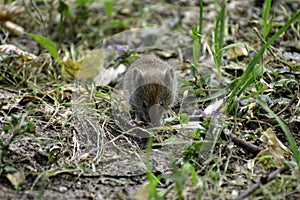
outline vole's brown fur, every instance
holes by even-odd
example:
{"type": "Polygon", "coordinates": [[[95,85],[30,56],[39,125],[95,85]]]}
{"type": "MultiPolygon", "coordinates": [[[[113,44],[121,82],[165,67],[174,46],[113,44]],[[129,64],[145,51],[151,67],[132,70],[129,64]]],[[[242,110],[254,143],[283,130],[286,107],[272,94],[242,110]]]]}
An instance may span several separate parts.
{"type": "Polygon", "coordinates": [[[134,120],[137,122],[141,120],[151,124],[156,125],[160,124],[162,116],[165,112],[167,108],[173,104],[175,100],[177,89],[177,79],[174,70],[170,65],[153,55],[144,55],[132,63],[124,77],[123,86],[125,95],[135,114],[136,119],[134,120]]]}

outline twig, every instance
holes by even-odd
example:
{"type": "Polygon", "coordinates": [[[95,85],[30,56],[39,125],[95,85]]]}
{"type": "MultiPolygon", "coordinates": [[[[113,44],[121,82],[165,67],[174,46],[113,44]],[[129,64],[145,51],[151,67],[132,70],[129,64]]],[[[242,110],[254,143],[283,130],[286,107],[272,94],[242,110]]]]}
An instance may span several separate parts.
{"type": "Polygon", "coordinates": [[[258,189],[260,188],[260,186],[264,185],[274,179],[277,175],[286,171],[290,168],[286,167],[282,167],[272,172],[265,178],[266,177],[261,177],[259,181],[255,184],[253,185],[247,190],[236,198],[235,200],[239,200],[247,198],[249,196],[258,189]]]}
{"type": "Polygon", "coordinates": [[[256,155],[263,149],[257,146],[247,142],[241,139],[235,135],[230,133],[226,133],[222,132],[221,135],[222,139],[228,140],[228,136],[232,141],[233,143],[242,148],[255,155],[256,155]]]}

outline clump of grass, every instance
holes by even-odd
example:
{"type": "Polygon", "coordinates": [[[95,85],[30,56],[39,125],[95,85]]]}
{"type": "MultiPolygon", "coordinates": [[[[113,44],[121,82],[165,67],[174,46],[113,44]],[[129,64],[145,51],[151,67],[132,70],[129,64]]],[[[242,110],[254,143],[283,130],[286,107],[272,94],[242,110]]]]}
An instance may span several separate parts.
{"type": "Polygon", "coordinates": [[[194,187],[195,191],[197,191],[195,197],[196,195],[198,200],[202,198],[204,188],[203,183],[201,179],[198,175],[193,165],[189,163],[186,163],[180,168],[176,165],[175,160],[173,160],[171,156],[170,159],[171,160],[173,173],[170,175],[166,175],[162,176],[162,178],[171,180],[174,182],[171,186],[174,190],[176,195],[176,199],[180,199],[181,200],[185,199],[184,191],[188,188],[186,187],[194,187]]]}
{"type": "Polygon", "coordinates": [[[2,133],[5,138],[8,134],[10,135],[6,141],[1,136],[0,141],[0,176],[7,165],[8,167],[7,159],[9,156],[9,146],[15,141],[16,137],[27,133],[34,134],[35,132],[35,125],[27,120],[27,115],[18,115],[12,114],[11,116],[7,116],[6,114],[2,112],[2,114],[7,117],[4,117],[7,119],[7,123],[3,124],[2,127],[3,133],[2,133]]]}
{"type": "MultiPolygon", "coordinates": [[[[291,26],[300,19],[300,11],[294,14],[274,35],[270,36],[270,39],[266,40],[269,36],[272,26],[272,20],[269,20],[271,0],[267,0],[265,3],[263,13],[263,26],[262,35],[264,40],[261,48],[256,53],[253,58],[249,57],[251,60],[247,67],[241,76],[227,85],[226,90],[230,92],[228,99],[223,110],[226,113],[231,113],[236,107],[236,99],[242,96],[249,87],[253,84],[255,84],[257,92],[250,94],[244,98],[254,97],[263,92],[264,89],[258,80],[263,77],[266,68],[263,63],[263,59],[265,51],[276,40],[291,26]]],[[[215,63],[219,78],[222,78],[221,69],[222,59],[222,55],[225,50],[238,46],[246,47],[247,50],[252,49],[250,46],[242,43],[236,43],[223,47],[225,35],[225,5],[226,1],[222,1],[220,12],[217,18],[216,25],[214,29],[214,42],[213,46],[215,63]]],[[[273,117],[274,117],[285,134],[288,141],[294,157],[294,158],[300,170],[300,155],[293,135],[285,124],[259,97],[256,102],[273,117]]],[[[200,1],[200,19],[199,26],[192,30],[194,40],[193,49],[195,71],[197,70],[198,64],[197,64],[201,51],[201,45],[202,31],[201,27],[202,17],[202,1],[200,1]]],[[[178,199],[182,198],[182,184],[183,186],[182,176],[179,176],[180,172],[179,168],[173,168],[173,175],[168,178],[172,178],[176,187],[177,195],[178,199]],[[178,177],[174,175],[178,175],[178,177]]],[[[194,154],[198,152],[201,147],[201,143],[194,143],[185,153],[186,158],[198,158],[194,154]]],[[[195,78],[197,79],[196,73],[194,73],[195,78]]],[[[209,98],[210,101],[213,98],[209,98]]]]}
{"type": "Polygon", "coordinates": [[[231,91],[224,109],[227,113],[231,112],[234,107],[237,103],[233,101],[235,97],[239,98],[241,95],[246,89],[249,86],[254,82],[256,81],[255,76],[254,70],[259,61],[261,61],[263,57],[263,55],[265,51],[275,40],[279,38],[281,34],[285,32],[290,26],[290,25],[298,20],[299,20],[300,15],[300,11],[299,11],[293,15],[288,21],[288,22],[283,25],[278,31],[278,32],[273,35],[261,48],[250,62],[248,66],[241,76],[237,80],[235,85],[231,91]]]}
{"type": "Polygon", "coordinates": [[[266,111],[273,117],[275,118],[278,123],[285,134],[286,137],[288,141],[292,152],[295,160],[298,166],[299,172],[300,170],[300,154],[297,147],[296,142],[292,134],[289,129],[286,125],[280,118],[280,117],[275,114],[262,99],[258,98],[257,98],[256,102],[266,111]]]}

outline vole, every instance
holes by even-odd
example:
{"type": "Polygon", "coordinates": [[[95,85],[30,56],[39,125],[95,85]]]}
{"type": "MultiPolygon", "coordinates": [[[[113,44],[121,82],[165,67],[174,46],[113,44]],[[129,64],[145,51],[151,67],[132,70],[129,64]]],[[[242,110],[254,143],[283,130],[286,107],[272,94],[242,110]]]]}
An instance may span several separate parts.
{"type": "Polygon", "coordinates": [[[160,125],[163,114],[167,111],[168,108],[172,106],[175,100],[176,95],[177,91],[177,80],[175,72],[172,66],[155,56],[151,54],[149,55],[144,55],[134,61],[128,69],[123,80],[123,90],[127,100],[131,107],[135,115],[135,122],[138,123],[141,121],[154,125],[160,125]]]}

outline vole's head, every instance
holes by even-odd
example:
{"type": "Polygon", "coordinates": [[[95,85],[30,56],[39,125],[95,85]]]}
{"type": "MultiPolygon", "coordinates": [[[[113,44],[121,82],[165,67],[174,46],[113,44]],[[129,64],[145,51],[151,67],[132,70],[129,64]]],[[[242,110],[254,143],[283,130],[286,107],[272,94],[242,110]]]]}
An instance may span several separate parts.
{"type": "Polygon", "coordinates": [[[132,107],[136,114],[137,121],[141,120],[151,124],[156,125],[160,124],[161,118],[168,108],[170,106],[173,104],[175,97],[174,85],[175,77],[173,69],[171,68],[161,72],[154,71],[145,73],[139,69],[134,69],[133,73],[133,77],[135,85],[139,86],[133,93],[130,99],[130,103],[132,107]]]}

